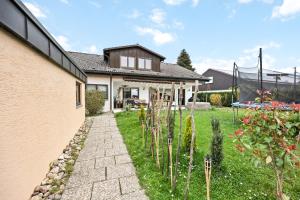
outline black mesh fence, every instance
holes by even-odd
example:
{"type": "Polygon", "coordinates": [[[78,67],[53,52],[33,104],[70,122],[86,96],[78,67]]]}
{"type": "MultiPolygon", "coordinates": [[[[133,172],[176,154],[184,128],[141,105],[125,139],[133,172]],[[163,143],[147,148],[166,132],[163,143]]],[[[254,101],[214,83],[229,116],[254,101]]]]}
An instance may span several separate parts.
{"type": "MultiPolygon", "coordinates": [[[[285,73],[271,70],[267,69],[262,69],[262,84],[263,90],[268,90],[271,92],[273,101],[274,100],[288,103],[295,102],[300,103],[300,73],[293,74],[285,73]]],[[[240,97],[239,102],[250,101],[254,101],[257,96],[258,98],[257,90],[261,89],[260,73],[257,67],[249,68],[237,67],[237,85],[240,91],[240,97]]]]}

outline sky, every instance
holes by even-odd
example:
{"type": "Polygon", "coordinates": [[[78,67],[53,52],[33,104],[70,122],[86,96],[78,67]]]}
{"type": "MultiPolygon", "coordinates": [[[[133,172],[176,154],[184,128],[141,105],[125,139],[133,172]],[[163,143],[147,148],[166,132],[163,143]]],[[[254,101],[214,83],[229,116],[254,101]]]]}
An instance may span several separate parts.
{"type": "Polygon", "coordinates": [[[293,72],[293,67],[297,67],[300,72],[300,0],[47,0],[23,0],[23,2],[62,46],[66,50],[102,54],[104,48],[138,43],[166,57],[165,62],[175,63],[181,50],[185,49],[190,55],[193,66],[199,74],[210,68],[232,70],[233,62],[242,67],[257,67],[259,48],[263,48],[263,67],[265,68],[287,72],[293,72]]]}

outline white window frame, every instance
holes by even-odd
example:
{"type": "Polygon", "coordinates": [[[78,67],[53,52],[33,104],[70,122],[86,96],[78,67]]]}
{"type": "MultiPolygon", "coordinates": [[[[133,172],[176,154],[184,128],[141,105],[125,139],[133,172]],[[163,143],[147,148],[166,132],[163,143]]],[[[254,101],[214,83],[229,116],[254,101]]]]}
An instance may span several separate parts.
{"type": "Polygon", "coordinates": [[[138,58],[138,68],[140,69],[151,70],[152,68],[152,59],[146,58],[138,58]],[[150,66],[147,67],[147,61],[150,61],[150,66]],[[142,67],[140,64],[140,60],[142,64],[143,63],[142,67]]]}
{"type": "Polygon", "coordinates": [[[136,63],[135,62],[135,57],[129,56],[122,56],[121,54],[120,59],[120,66],[126,68],[135,68],[136,63]],[[122,65],[125,64],[125,63],[121,62],[124,61],[126,60],[126,65],[122,65]],[[131,62],[130,63],[130,59],[132,59],[133,62],[131,62]],[[132,66],[129,65],[132,64],[132,66]]]}

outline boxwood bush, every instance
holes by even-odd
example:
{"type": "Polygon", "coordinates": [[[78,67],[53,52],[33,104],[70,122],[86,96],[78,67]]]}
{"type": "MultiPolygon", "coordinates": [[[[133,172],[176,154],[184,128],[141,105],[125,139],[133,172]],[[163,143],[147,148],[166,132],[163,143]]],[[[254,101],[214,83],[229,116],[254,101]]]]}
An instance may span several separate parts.
{"type": "Polygon", "coordinates": [[[87,113],[87,115],[95,115],[101,112],[102,112],[104,105],[105,102],[104,95],[100,92],[96,90],[92,90],[90,91],[86,91],[85,97],[85,101],[87,113]]]}

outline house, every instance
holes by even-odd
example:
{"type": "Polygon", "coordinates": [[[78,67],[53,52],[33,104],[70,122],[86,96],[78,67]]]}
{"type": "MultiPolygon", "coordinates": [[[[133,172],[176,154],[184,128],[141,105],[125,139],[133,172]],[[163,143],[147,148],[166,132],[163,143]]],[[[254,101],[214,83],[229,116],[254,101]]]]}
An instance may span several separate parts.
{"type": "Polygon", "coordinates": [[[13,200],[28,199],[33,192],[33,188],[42,181],[49,169],[49,163],[59,156],[85,120],[85,84],[87,76],[72,59],[21,2],[16,0],[1,0],[0,5],[0,130],[0,178],[1,182],[0,193],[1,200],[13,200]]]}
{"type": "Polygon", "coordinates": [[[228,70],[218,69],[207,69],[202,75],[211,79],[210,80],[204,84],[199,86],[199,91],[203,91],[226,90],[230,89],[232,86],[232,80],[233,78],[232,71],[228,70]]]}
{"type": "Polygon", "coordinates": [[[179,99],[179,82],[183,82],[183,100],[182,104],[185,105],[190,97],[192,97],[192,87],[195,83],[195,79],[202,82],[209,80],[207,78],[176,64],[164,63],[165,58],[164,56],[138,44],[122,46],[108,48],[103,49],[103,55],[91,54],[76,52],[69,52],[69,54],[84,71],[87,75],[87,81],[86,90],[98,90],[103,92],[106,100],[105,102],[104,111],[113,111],[116,109],[125,107],[129,100],[138,99],[146,104],[149,103],[151,95],[155,90],[159,88],[161,92],[165,90],[165,95],[170,96],[171,90],[171,83],[176,82],[174,103],[178,105],[179,99]]]}

